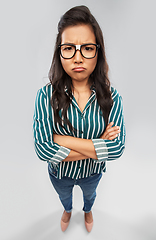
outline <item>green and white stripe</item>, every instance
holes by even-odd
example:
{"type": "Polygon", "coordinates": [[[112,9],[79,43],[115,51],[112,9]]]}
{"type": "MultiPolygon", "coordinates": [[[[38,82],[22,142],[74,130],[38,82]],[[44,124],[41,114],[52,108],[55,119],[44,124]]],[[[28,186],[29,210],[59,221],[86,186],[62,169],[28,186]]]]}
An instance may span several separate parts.
{"type": "Polygon", "coordinates": [[[50,100],[52,96],[52,87],[50,83],[49,84],[40,89],[37,93],[35,104],[34,121],[33,125],[34,135],[35,150],[37,154],[40,159],[49,163],[51,167],[56,169],[58,173],[58,178],[60,179],[64,176],[70,177],[74,179],[82,178],[90,176],[93,173],[100,173],[106,171],[106,161],[118,159],[122,154],[125,147],[125,128],[123,116],[123,112],[122,99],[118,92],[113,88],[111,88],[113,101],[114,101],[109,117],[109,122],[113,121],[115,125],[120,127],[121,131],[118,137],[112,141],[108,140],[104,140],[99,138],[103,132],[105,127],[105,123],[99,106],[96,98],[96,94],[95,89],[92,89],[92,93],[82,113],[73,95],[72,102],[68,109],[67,115],[72,125],[77,131],[74,133],[70,131],[69,127],[64,125],[65,129],[58,124],[54,125],[54,117],[53,110],[50,103],[50,100]],[[92,158],[76,161],[66,162],[62,161],[70,154],[70,149],[64,147],[57,144],[53,141],[53,133],[64,135],[68,135],[80,138],[88,139],[92,139],[96,152],[98,159],[90,159],[92,158]]]}

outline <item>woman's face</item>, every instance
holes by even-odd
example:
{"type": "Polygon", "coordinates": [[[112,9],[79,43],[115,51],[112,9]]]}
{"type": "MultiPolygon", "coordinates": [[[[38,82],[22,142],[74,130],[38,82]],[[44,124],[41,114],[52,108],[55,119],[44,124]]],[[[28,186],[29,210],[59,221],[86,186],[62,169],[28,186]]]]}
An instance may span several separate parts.
{"type": "MultiPolygon", "coordinates": [[[[64,69],[67,74],[71,77],[72,81],[76,81],[80,82],[85,81],[87,84],[90,75],[93,71],[96,65],[97,61],[97,53],[95,57],[91,59],[87,59],[82,56],[79,50],[77,50],[76,53],[73,58],[69,59],[65,59],[60,56],[61,62],[64,69]]],[[[63,32],[61,38],[61,44],[70,43],[74,44],[75,45],[80,45],[90,43],[96,44],[96,39],[93,31],[90,25],[77,25],[75,26],[71,26],[66,28],[63,32]]]]}

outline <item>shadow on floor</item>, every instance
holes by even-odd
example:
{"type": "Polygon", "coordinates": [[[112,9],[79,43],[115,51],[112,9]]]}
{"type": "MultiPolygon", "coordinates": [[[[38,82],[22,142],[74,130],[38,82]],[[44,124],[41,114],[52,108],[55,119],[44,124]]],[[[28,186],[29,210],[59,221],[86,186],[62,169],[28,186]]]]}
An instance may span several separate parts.
{"type": "Polygon", "coordinates": [[[59,240],[72,239],[76,240],[81,239],[87,239],[92,240],[96,239],[101,240],[133,240],[156,240],[156,234],[155,229],[156,219],[150,216],[146,218],[146,217],[136,222],[134,218],[134,222],[131,220],[129,223],[128,219],[122,220],[108,214],[100,210],[94,209],[93,213],[94,219],[94,224],[92,232],[90,233],[87,232],[84,225],[84,220],[83,211],[78,211],[74,209],[72,215],[71,221],[69,226],[67,230],[63,233],[60,228],[60,219],[62,214],[62,210],[57,211],[51,214],[33,224],[22,232],[15,236],[14,236],[6,240],[50,240],[55,239],[59,240]]]}
{"type": "Polygon", "coordinates": [[[64,234],[61,230],[60,225],[60,219],[62,215],[63,210],[59,210],[59,211],[54,212],[51,214],[33,224],[29,227],[17,235],[11,237],[6,240],[47,240],[54,239],[54,238],[58,240],[66,239],[66,236],[68,240],[69,238],[69,234],[74,236],[74,232],[79,228],[81,229],[81,233],[83,232],[85,236],[87,233],[84,225],[83,218],[83,212],[81,211],[79,212],[75,210],[73,210],[72,219],[68,228],[64,234]]]}

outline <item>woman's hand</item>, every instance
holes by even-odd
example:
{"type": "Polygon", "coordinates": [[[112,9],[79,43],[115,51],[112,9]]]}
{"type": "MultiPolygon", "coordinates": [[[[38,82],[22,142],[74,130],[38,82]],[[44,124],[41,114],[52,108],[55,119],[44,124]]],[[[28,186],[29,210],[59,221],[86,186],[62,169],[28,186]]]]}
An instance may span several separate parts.
{"type": "MultiPolygon", "coordinates": [[[[74,153],[72,151],[71,155],[71,159],[67,159],[67,161],[73,161],[73,160],[75,156],[75,160],[85,159],[86,157],[89,158],[97,159],[95,148],[91,139],[83,139],[75,137],[62,135],[53,134],[53,141],[61,146],[71,149],[74,153]],[[78,153],[75,153],[76,152],[78,153]]],[[[107,125],[105,132],[99,137],[105,140],[108,139],[108,140],[112,140],[116,138],[120,132],[120,130],[118,126],[116,126],[112,127],[114,123],[112,122],[107,125]]]]}
{"type": "Polygon", "coordinates": [[[100,138],[104,139],[111,140],[115,139],[121,131],[119,127],[117,126],[112,127],[114,123],[112,122],[108,124],[105,131],[104,132],[101,136],[100,138]]]}
{"type": "Polygon", "coordinates": [[[58,144],[61,145],[62,145],[62,141],[63,141],[65,136],[63,135],[53,134],[53,141],[58,144]]]}

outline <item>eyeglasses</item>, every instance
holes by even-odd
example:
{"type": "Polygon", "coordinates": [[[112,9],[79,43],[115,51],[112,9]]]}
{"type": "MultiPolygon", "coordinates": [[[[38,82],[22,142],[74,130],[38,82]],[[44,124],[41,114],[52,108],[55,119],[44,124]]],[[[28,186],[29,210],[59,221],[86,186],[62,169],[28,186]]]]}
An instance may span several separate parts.
{"type": "Polygon", "coordinates": [[[95,57],[99,48],[100,48],[100,45],[96,44],[89,43],[80,45],[76,45],[72,44],[68,43],[70,44],[62,44],[58,46],[60,49],[60,53],[62,57],[62,58],[66,59],[70,59],[73,58],[76,53],[77,50],[79,50],[82,56],[87,59],[91,59],[95,57]]]}

